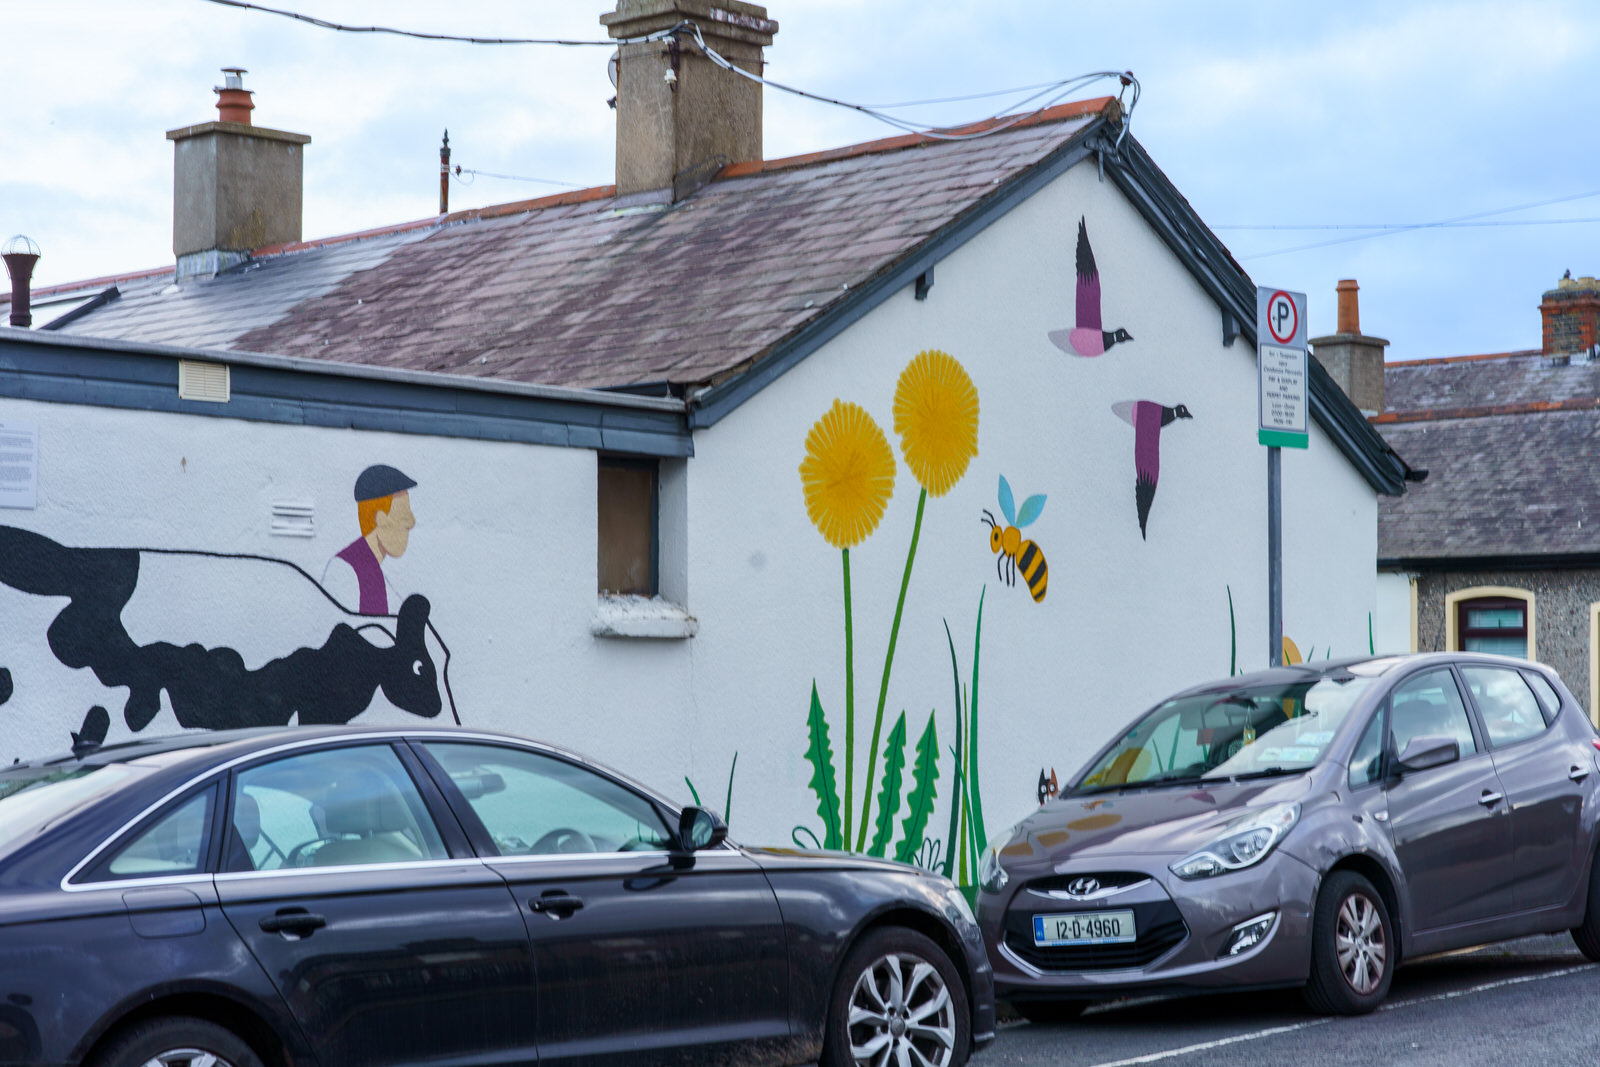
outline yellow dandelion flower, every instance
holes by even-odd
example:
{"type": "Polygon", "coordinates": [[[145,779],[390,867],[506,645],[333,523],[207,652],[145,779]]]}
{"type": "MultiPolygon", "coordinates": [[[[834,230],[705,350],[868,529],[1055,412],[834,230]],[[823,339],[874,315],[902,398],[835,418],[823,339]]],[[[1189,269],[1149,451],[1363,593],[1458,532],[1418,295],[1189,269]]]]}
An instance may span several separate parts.
{"type": "Polygon", "coordinates": [[[940,350],[926,350],[918,354],[900,374],[894,401],[894,429],[900,437],[905,460],[920,484],[934,497],[945,495],[964,474],[971,460],[977,455],[979,402],[976,388],[964,367],[950,355],[940,350]]]}
{"type": "Polygon", "coordinates": [[[808,516],[828,543],[843,550],[863,542],[879,524],[893,491],[896,467],[893,452],[882,429],[860,405],[835,400],[831,408],[816,422],[808,434],[805,446],[806,454],[800,468],[808,516]]]}

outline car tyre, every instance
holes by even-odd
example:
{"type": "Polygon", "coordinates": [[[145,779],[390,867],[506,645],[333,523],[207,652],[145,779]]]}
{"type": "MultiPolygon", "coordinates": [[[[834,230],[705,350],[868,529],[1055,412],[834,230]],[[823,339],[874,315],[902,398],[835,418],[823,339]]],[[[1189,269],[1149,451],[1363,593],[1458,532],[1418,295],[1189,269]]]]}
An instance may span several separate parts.
{"type": "Polygon", "coordinates": [[[211,1067],[263,1067],[261,1059],[248,1044],[232,1032],[213,1023],[190,1017],[164,1017],[137,1023],[121,1033],[92,1059],[93,1067],[190,1067],[201,1064],[211,1067]]]}
{"type": "Polygon", "coordinates": [[[1388,994],[1397,959],[1397,945],[1386,903],[1369,880],[1354,871],[1336,871],[1325,882],[1318,896],[1313,921],[1311,967],[1304,993],[1307,1004],[1320,1014],[1360,1015],[1374,1010],[1388,994]]]}
{"type": "Polygon", "coordinates": [[[1038,1024],[1058,1024],[1071,1022],[1079,1018],[1088,1006],[1087,1001],[1022,1000],[1011,1002],[1016,1012],[1031,1023],[1038,1024]]]}
{"type": "Polygon", "coordinates": [[[1580,951],[1591,961],[1600,962],[1600,861],[1592,861],[1589,876],[1586,911],[1581,924],[1570,931],[1573,939],[1580,951]]]}
{"type": "Polygon", "coordinates": [[[960,1067],[967,1061],[971,1046],[971,1017],[965,988],[956,967],[945,951],[929,938],[908,928],[886,927],[870,931],[847,954],[829,1002],[821,1067],[852,1067],[879,1062],[886,1047],[891,1051],[887,1062],[925,1062],[934,1067],[960,1067]],[[923,1057],[919,1060],[909,1054],[912,1048],[923,1057]],[[904,1048],[905,1060],[895,1054],[904,1048]]]}

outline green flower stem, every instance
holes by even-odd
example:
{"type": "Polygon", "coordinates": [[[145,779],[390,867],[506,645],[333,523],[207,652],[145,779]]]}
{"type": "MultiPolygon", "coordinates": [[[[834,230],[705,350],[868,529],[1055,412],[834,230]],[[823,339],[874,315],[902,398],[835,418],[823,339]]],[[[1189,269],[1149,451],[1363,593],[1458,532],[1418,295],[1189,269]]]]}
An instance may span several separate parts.
{"type": "Polygon", "coordinates": [[[853,807],[854,733],[853,633],[849,550],[845,547],[842,551],[845,622],[845,658],[846,710],[844,828],[844,841],[849,842],[851,835],[851,815],[853,807]]]}
{"type": "Polygon", "coordinates": [[[927,492],[924,486],[919,496],[913,531],[886,654],[869,754],[868,774],[864,780],[863,809],[855,851],[863,851],[871,812],[871,784],[875,775],[883,718],[896,643],[924,514],[927,492]]]}

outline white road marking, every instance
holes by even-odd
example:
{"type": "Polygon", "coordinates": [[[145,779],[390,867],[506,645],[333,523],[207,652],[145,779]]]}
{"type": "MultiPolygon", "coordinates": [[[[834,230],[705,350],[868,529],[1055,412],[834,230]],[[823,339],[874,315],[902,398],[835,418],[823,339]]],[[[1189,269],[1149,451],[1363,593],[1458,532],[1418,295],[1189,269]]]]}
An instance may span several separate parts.
{"type": "MultiPolygon", "coordinates": [[[[1275,1027],[1134,1057],[1096,1064],[1091,1067],[1126,1067],[1157,1062],[1237,1044],[1299,1031],[1335,1021],[1334,1017],[1325,1017],[1294,1024],[1275,1027]]],[[[1561,977],[1594,969],[1597,964],[1585,964],[1544,973],[1494,981],[1458,990],[1392,1002],[1380,1006],[1379,1011],[1390,1011],[1426,1003],[1458,998],[1498,988],[1561,977]]]]}

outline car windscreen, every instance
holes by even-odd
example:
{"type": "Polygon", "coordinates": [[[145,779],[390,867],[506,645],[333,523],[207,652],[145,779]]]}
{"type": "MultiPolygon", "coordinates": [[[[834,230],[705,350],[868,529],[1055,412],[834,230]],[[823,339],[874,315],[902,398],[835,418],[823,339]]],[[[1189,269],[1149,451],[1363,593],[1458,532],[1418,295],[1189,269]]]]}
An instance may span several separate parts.
{"type": "Polygon", "coordinates": [[[103,796],[140,772],[121,762],[100,765],[60,767],[35,767],[21,768],[0,774],[0,853],[6,852],[15,844],[44,828],[54,821],[103,796]]]}
{"type": "Polygon", "coordinates": [[[1231,685],[1166,701],[1138,720],[1112,748],[1097,760],[1074,786],[1076,792],[1171,782],[1295,772],[1307,769],[1319,761],[1355,703],[1377,680],[1347,675],[1325,676],[1284,684],[1231,685]]]}

